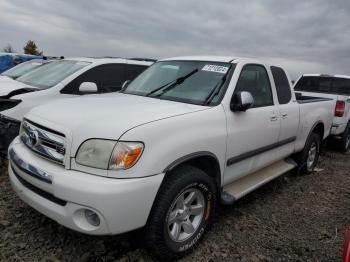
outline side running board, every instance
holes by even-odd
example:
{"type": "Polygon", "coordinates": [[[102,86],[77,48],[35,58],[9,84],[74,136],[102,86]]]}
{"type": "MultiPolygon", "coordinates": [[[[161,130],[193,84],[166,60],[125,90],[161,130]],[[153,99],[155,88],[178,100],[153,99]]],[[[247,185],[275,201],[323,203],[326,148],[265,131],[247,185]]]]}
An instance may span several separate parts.
{"type": "Polygon", "coordinates": [[[221,194],[221,204],[228,205],[234,203],[238,199],[242,197],[268,182],[289,171],[297,167],[297,164],[293,161],[288,159],[286,160],[282,160],[264,168],[253,173],[245,176],[227,185],[225,185],[221,194]]]}

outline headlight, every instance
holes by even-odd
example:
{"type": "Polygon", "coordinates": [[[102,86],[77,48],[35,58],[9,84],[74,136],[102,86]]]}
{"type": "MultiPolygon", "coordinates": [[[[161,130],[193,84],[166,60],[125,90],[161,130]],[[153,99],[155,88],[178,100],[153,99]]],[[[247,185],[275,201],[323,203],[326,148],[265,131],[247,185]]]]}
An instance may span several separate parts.
{"type": "Polygon", "coordinates": [[[92,139],[88,140],[81,145],[78,151],[76,158],[76,162],[79,164],[96,168],[105,169],[111,169],[115,170],[122,169],[127,169],[133,166],[141,156],[144,147],[143,143],[137,142],[118,142],[110,140],[92,139]]]}

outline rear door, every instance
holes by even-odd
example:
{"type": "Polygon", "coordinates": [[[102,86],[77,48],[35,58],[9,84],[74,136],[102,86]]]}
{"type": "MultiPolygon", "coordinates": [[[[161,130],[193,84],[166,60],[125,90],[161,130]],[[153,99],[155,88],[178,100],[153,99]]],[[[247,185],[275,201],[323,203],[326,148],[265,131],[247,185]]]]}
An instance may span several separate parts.
{"type": "Polygon", "coordinates": [[[299,106],[291,91],[290,81],[287,76],[285,72],[281,67],[271,66],[271,70],[273,77],[278,99],[278,105],[279,117],[281,121],[281,127],[278,139],[278,142],[280,145],[278,156],[281,160],[282,159],[294,152],[294,143],[299,125],[299,106]]]}
{"type": "Polygon", "coordinates": [[[232,182],[240,177],[259,169],[275,161],[276,157],[276,145],[280,130],[280,120],[278,117],[278,110],[275,103],[274,95],[269,75],[265,66],[258,64],[246,64],[242,69],[235,88],[234,93],[241,91],[247,91],[251,93],[254,99],[254,107],[244,112],[227,112],[227,129],[228,133],[227,152],[227,165],[224,176],[225,184],[232,182]]]}

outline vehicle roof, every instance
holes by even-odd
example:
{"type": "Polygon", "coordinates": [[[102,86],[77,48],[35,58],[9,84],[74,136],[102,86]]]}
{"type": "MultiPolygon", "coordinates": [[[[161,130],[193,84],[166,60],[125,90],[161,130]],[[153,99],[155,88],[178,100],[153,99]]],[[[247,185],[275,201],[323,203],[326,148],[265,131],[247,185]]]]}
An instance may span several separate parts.
{"type": "Polygon", "coordinates": [[[37,55],[24,54],[16,53],[12,53],[0,52],[0,56],[14,56],[18,57],[16,56],[23,57],[41,57],[43,56],[37,55]]]}
{"type": "Polygon", "coordinates": [[[230,56],[182,56],[178,57],[173,57],[159,60],[162,61],[180,60],[185,61],[204,61],[221,62],[232,63],[245,62],[252,63],[267,64],[267,63],[257,59],[253,58],[236,57],[230,56]]]}
{"type": "Polygon", "coordinates": [[[329,74],[304,74],[301,76],[307,76],[322,77],[328,77],[341,78],[345,78],[350,79],[350,76],[346,75],[342,75],[336,74],[335,75],[329,74]]]}
{"type": "Polygon", "coordinates": [[[188,61],[205,61],[226,62],[230,62],[235,59],[233,58],[235,57],[221,56],[181,56],[179,57],[173,57],[160,60],[163,61],[177,60],[188,61]]]}
{"type": "Polygon", "coordinates": [[[118,63],[129,63],[143,65],[149,65],[153,64],[153,62],[147,61],[134,60],[130,59],[120,58],[100,57],[102,58],[96,57],[68,57],[62,60],[64,60],[79,61],[99,64],[118,63]]]}
{"type": "Polygon", "coordinates": [[[33,60],[29,60],[21,63],[22,64],[37,63],[43,63],[41,64],[47,63],[52,61],[56,61],[55,60],[51,60],[37,59],[31,59],[33,60]]]}

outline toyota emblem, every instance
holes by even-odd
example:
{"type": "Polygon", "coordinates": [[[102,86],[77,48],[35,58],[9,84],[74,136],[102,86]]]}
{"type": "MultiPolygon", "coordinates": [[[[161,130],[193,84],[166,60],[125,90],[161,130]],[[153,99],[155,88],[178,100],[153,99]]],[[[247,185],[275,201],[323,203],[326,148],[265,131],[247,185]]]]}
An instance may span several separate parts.
{"type": "Polygon", "coordinates": [[[33,146],[37,146],[39,143],[39,136],[38,131],[32,130],[30,130],[28,135],[29,139],[29,143],[33,146]]]}

